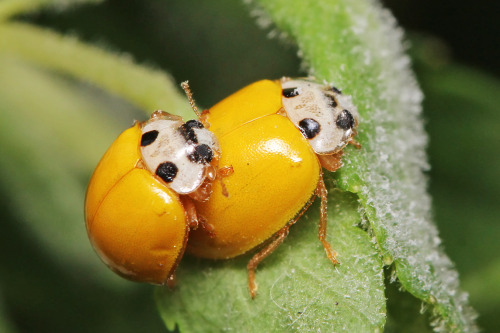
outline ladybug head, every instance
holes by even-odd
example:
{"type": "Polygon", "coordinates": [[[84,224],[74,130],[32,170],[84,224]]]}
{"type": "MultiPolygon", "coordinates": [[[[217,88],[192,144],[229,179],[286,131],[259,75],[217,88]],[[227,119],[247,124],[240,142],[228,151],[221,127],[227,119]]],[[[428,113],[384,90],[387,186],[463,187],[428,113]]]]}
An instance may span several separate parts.
{"type": "Polygon", "coordinates": [[[310,143],[314,151],[318,154],[330,154],[335,153],[343,149],[354,135],[355,135],[359,117],[356,108],[352,103],[351,96],[346,96],[338,89],[330,85],[322,84],[309,80],[293,79],[284,79],[281,81],[282,89],[282,102],[284,110],[290,119],[303,135],[310,143]]]}
{"type": "Polygon", "coordinates": [[[219,157],[219,145],[214,135],[204,127],[202,123],[197,120],[190,120],[184,123],[180,117],[161,111],[155,111],[149,120],[141,125],[142,134],[140,146],[143,161],[149,171],[154,174],[175,191],[180,194],[188,194],[197,190],[206,178],[208,169],[213,159],[219,157]]]}

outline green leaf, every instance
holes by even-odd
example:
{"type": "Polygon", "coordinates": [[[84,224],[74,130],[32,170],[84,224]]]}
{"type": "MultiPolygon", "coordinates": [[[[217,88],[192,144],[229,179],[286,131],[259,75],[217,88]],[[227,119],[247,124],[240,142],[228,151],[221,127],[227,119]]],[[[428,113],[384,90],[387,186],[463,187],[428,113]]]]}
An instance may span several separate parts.
{"type": "Polygon", "coordinates": [[[166,288],[158,289],[157,300],[161,314],[170,330],[178,324],[181,332],[218,331],[235,330],[241,332],[340,331],[344,330],[355,332],[381,331],[385,321],[385,298],[383,290],[383,275],[382,264],[368,234],[356,226],[360,221],[357,201],[354,195],[330,190],[329,225],[329,239],[340,254],[341,265],[334,267],[326,257],[317,235],[317,226],[319,215],[319,207],[316,203],[308,211],[306,216],[290,229],[290,234],[279,248],[260,265],[257,274],[259,294],[253,301],[248,292],[246,264],[251,256],[247,255],[237,259],[225,261],[199,260],[185,256],[177,272],[179,284],[173,292],[166,288]]]}
{"type": "Polygon", "coordinates": [[[386,278],[386,287],[387,309],[388,314],[387,321],[384,331],[386,333],[398,333],[402,332],[409,333],[429,333],[433,331],[429,324],[429,312],[426,310],[427,306],[418,299],[409,293],[402,291],[400,285],[391,281],[391,278],[386,278]]]}
{"type": "MultiPolygon", "coordinates": [[[[430,200],[425,191],[425,178],[422,173],[427,167],[424,149],[426,141],[420,117],[421,94],[408,67],[409,60],[403,53],[400,31],[395,26],[394,19],[375,2],[366,0],[342,1],[261,0],[257,12],[263,25],[272,22],[286,35],[296,41],[306,64],[317,78],[332,82],[354,98],[362,117],[359,138],[364,148],[358,151],[350,147],[346,150],[345,167],[334,176],[336,186],[357,195],[331,190],[329,218],[329,239],[340,254],[341,265],[334,269],[326,258],[317,237],[318,205],[313,206],[291,231],[284,244],[260,266],[257,274],[260,294],[256,300],[250,300],[246,286],[246,266],[249,256],[225,262],[216,262],[185,258],[179,270],[179,288],[174,292],[159,290],[157,299],[163,318],[171,329],[177,321],[183,330],[268,330],[380,331],[384,325],[385,306],[382,263],[394,263],[399,280],[406,290],[429,304],[437,320],[433,322],[437,330],[475,332],[472,312],[466,303],[466,295],[459,290],[456,275],[449,260],[440,249],[436,230],[429,218],[430,200]]],[[[183,115],[192,114],[185,100],[165,74],[135,64],[126,56],[113,54],[39,28],[19,23],[0,24],[0,103],[2,119],[0,123],[1,145],[5,158],[0,160],[0,169],[10,177],[2,177],[2,186],[14,194],[8,197],[28,223],[30,229],[72,269],[71,260],[86,263],[95,258],[88,243],[73,223],[83,217],[77,213],[83,199],[79,177],[95,164],[105,147],[99,139],[110,143],[109,121],[96,116],[101,107],[94,94],[77,95],[74,81],[69,89],[67,79],[51,73],[57,72],[92,83],[128,100],[148,112],[159,107],[183,115]],[[93,141],[91,150],[80,143],[93,141]]],[[[87,273],[94,271],[90,263],[87,273]]]]}
{"type": "Polygon", "coordinates": [[[296,41],[311,72],[318,78],[333,82],[352,95],[361,115],[361,119],[358,138],[363,147],[360,151],[346,155],[345,164],[337,176],[342,188],[358,194],[386,263],[394,262],[398,278],[406,290],[432,306],[436,319],[432,323],[437,331],[473,332],[477,330],[474,322],[475,314],[467,304],[467,295],[458,288],[458,277],[451,262],[441,249],[437,230],[430,218],[430,198],[426,191],[426,178],[423,173],[428,167],[425,152],[426,138],[421,117],[421,105],[422,96],[409,66],[409,59],[404,53],[401,29],[397,28],[394,18],[376,2],[361,0],[340,0],[333,3],[324,1],[263,1],[257,1],[266,11],[276,26],[296,41]]]}

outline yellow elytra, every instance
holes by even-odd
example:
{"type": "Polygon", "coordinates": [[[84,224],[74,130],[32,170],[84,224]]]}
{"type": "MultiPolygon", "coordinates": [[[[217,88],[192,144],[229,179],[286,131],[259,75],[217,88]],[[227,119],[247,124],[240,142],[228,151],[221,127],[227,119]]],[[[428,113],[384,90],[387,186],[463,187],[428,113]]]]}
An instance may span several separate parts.
{"type": "Polygon", "coordinates": [[[194,203],[198,214],[210,228],[192,230],[189,237],[188,252],[200,257],[216,259],[227,259],[246,253],[262,245],[262,249],[252,257],[248,265],[249,287],[252,298],[256,296],[255,269],[261,261],[283,242],[291,225],[305,212],[316,196],[321,197],[321,216],[319,226],[319,239],[323,244],[329,259],[336,265],[336,254],[326,240],[326,223],[327,193],[322,177],[322,167],[332,172],[340,167],[342,151],[347,144],[354,143],[358,121],[358,114],[349,96],[345,96],[335,87],[306,80],[284,78],[278,81],[263,80],[252,84],[231,95],[203,113],[203,120],[218,139],[222,153],[219,163],[223,167],[232,166],[234,172],[223,180],[229,196],[223,194],[222,183],[214,183],[213,193],[207,201],[194,203]]]}
{"type": "Polygon", "coordinates": [[[122,133],[109,148],[94,171],[89,184],[85,201],[85,217],[88,236],[95,250],[106,265],[112,270],[121,276],[134,281],[164,284],[172,281],[175,270],[185,250],[190,228],[197,228],[198,222],[192,201],[205,200],[211,194],[211,182],[215,179],[217,162],[220,152],[216,139],[199,121],[193,120],[184,123],[181,118],[162,111],[155,111],[148,121],[136,124],[122,133]]]}

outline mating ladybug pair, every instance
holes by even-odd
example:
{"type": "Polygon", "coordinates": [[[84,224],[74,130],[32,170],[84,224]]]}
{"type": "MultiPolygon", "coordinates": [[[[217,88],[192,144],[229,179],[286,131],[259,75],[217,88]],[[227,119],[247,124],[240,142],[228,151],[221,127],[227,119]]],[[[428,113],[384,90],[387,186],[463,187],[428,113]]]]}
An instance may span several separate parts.
{"type": "MultiPolygon", "coordinates": [[[[181,118],[161,111],[154,112],[149,120],[135,125],[121,134],[106,152],[90,180],[85,203],[86,224],[90,240],[101,258],[113,271],[126,278],[136,281],[164,284],[172,280],[177,266],[185,251],[199,257],[214,259],[229,259],[260,248],[248,263],[249,287],[252,298],[256,296],[255,270],[259,263],[283,242],[291,225],[304,213],[317,195],[321,198],[321,212],[319,226],[319,237],[330,260],[336,265],[336,254],[326,239],[327,192],[322,177],[322,167],[332,172],[340,167],[342,151],[347,144],[354,143],[359,116],[349,96],[345,96],[336,88],[307,80],[284,78],[278,81],[262,80],[245,87],[199,115],[199,120],[191,120],[184,123],[181,118]]],[[[189,89],[185,83],[185,89],[195,110],[189,89]]]]}

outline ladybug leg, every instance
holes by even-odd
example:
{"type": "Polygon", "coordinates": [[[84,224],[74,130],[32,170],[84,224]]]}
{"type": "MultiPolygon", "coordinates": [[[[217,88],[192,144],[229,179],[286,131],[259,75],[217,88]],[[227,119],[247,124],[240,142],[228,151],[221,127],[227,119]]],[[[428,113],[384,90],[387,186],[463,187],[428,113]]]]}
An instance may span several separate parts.
{"type": "Polygon", "coordinates": [[[198,217],[199,222],[199,226],[205,231],[210,238],[214,238],[216,235],[215,229],[213,225],[209,223],[208,222],[205,217],[201,216],[198,217]]]}
{"type": "Polygon", "coordinates": [[[233,174],[234,172],[234,170],[231,164],[230,166],[226,166],[219,169],[218,170],[218,176],[222,178],[227,177],[233,174]]]}
{"type": "MultiPolygon", "coordinates": [[[[181,196],[181,200],[183,204],[185,211],[187,219],[187,224],[190,230],[195,230],[201,227],[207,234],[211,238],[215,238],[216,234],[214,226],[207,221],[204,217],[197,214],[196,208],[191,197],[185,196],[181,196]]],[[[167,283],[168,285],[168,280],[167,283]]]]}
{"type": "Polygon", "coordinates": [[[318,196],[321,200],[320,211],[320,216],[319,231],[318,233],[319,239],[323,245],[327,256],[334,265],[339,264],[338,260],[336,258],[337,252],[333,250],[330,244],[326,239],[327,231],[327,191],[323,179],[322,175],[321,175],[316,192],[318,196]]]}
{"type": "Polygon", "coordinates": [[[225,197],[229,197],[229,194],[227,189],[223,181],[223,178],[227,177],[233,174],[235,172],[231,164],[230,166],[226,166],[219,169],[218,168],[217,174],[217,178],[220,183],[222,191],[222,193],[225,197]]]}
{"type": "Polygon", "coordinates": [[[180,198],[184,208],[187,219],[187,224],[190,230],[196,230],[198,227],[200,223],[198,217],[195,206],[191,198],[187,196],[184,195],[180,197],[180,198]]]}
{"type": "Polygon", "coordinates": [[[357,149],[361,149],[361,147],[362,147],[360,143],[353,138],[355,137],[352,137],[348,142],[348,144],[350,144],[354,145],[357,149]]]}
{"type": "Polygon", "coordinates": [[[282,229],[276,234],[276,238],[270,243],[260,251],[252,257],[247,266],[248,274],[248,285],[251,297],[253,299],[256,297],[258,286],[255,280],[255,271],[258,265],[280,245],[288,234],[289,230],[289,225],[282,229]]]}

